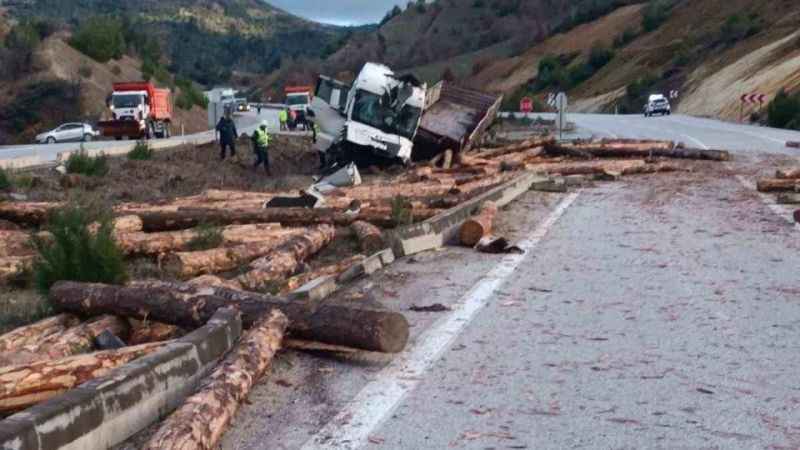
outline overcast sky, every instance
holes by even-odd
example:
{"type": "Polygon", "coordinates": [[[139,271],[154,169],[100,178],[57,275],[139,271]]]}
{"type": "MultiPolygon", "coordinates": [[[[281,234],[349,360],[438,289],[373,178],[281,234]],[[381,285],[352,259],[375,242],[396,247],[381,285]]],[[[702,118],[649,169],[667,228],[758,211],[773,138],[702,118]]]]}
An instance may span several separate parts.
{"type": "Polygon", "coordinates": [[[265,0],[269,3],[300,16],[320,22],[331,23],[339,25],[356,25],[379,22],[394,5],[405,5],[408,0],[265,0]]]}

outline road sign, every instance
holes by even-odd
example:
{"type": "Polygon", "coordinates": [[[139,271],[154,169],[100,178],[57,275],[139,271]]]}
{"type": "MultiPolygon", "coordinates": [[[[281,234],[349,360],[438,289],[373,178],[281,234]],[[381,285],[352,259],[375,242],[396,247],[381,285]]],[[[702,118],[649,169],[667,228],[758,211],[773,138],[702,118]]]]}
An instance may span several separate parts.
{"type": "Polygon", "coordinates": [[[524,113],[529,113],[533,111],[533,100],[529,97],[525,97],[521,99],[520,104],[520,111],[524,113]]]}
{"type": "Polygon", "coordinates": [[[557,107],[555,103],[556,95],[555,93],[550,93],[547,95],[547,99],[546,101],[549,106],[553,108],[557,107]]]}
{"type": "Polygon", "coordinates": [[[677,99],[679,96],[679,91],[677,90],[671,90],[669,94],[670,99],[677,99]]]}
{"type": "Polygon", "coordinates": [[[759,93],[751,93],[749,94],[745,94],[740,97],[742,103],[747,104],[763,104],[766,99],[766,95],[759,93]]]}
{"type": "Polygon", "coordinates": [[[568,99],[567,94],[563,92],[559,92],[556,96],[555,101],[555,106],[558,111],[566,111],[566,110],[568,106],[568,99]]]}

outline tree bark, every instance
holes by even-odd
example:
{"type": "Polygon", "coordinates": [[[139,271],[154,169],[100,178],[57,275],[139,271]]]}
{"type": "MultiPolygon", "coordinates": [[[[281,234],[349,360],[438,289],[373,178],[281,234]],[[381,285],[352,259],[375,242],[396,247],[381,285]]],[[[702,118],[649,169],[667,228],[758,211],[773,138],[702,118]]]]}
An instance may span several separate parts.
{"type": "Polygon", "coordinates": [[[288,321],[282,313],[273,310],[243,335],[241,340],[233,350],[215,370],[205,384],[193,395],[188,398],[180,408],[167,418],[156,433],[143,448],[149,450],[215,449],[240,405],[263,376],[281,345],[288,321]]]}
{"type": "Polygon", "coordinates": [[[797,180],[800,179],[800,168],[790,168],[788,169],[781,169],[777,170],[775,178],[780,179],[793,179],[797,180]]]}
{"type": "Polygon", "coordinates": [[[9,257],[0,257],[0,284],[18,281],[27,270],[31,268],[34,260],[34,256],[13,256],[9,257]]]}
{"type": "Polygon", "coordinates": [[[297,271],[299,265],[333,241],[335,234],[335,228],[329,225],[322,225],[308,230],[305,234],[294,237],[268,254],[250,263],[251,270],[236,279],[246,289],[258,291],[271,284],[283,281],[297,271]]]}
{"type": "Polygon", "coordinates": [[[60,333],[51,335],[33,344],[26,346],[23,350],[37,354],[42,358],[59,359],[83,353],[92,352],[95,348],[95,338],[106,330],[123,339],[127,338],[130,331],[130,326],[125,320],[110,315],[106,315],[93,320],[67,329],[60,333]]]}
{"type": "Polygon", "coordinates": [[[286,281],[281,290],[280,294],[285,295],[320,277],[333,276],[338,276],[346,271],[356,264],[361,262],[365,259],[365,255],[357,255],[334,264],[322,267],[290,278],[286,281]]]}
{"type": "Polygon", "coordinates": [[[125,348],[118,350],[105,351],[79,355],[57,360],[40,361],[28,364],[0,367],[0,413],[6,414],[19,411],[54,397],[90,380],[107,375],[112,370],[133,360],[154,352],[164,345],[160,343],[125,348]]]}
{"type": "Polygon", "coordinates": [[[314,310],[312,305],[282,298],[216,287],[198,287],[183,283],[139,283],[128,286],[115,286],[66,282],[58,282],[51,290],[51,300],[60,309],[89,315],[110,314],[132,318],[153,320],[193,329],[206,323],[220,307],[235,307],[241,311],[244,326],[249,327],[262,316],[272,309],[278,309],[290,319],[290,332],[299,338],[334,345],[341,345],[370,351],[394,353],[403,349],[408,341],[409,325],[404,316],[396,312],[365,310],[332,305],[314,310]]]}
{"type": "Polygon", "coordinates": [[[20,351],[25,348],[42,341],[53,335],[59,334],[72,327],[76,326],[81,322],[78,317],[71,314],[61,314],[41,320],[32,324],[20,327],[13,330],[0,336],[0,352],[5,352],[20,351]]]}
{"type": "Polygon", "coordinates": [[[783,179],[766,178],[757,180],[757,190],[761,192],[770,192],[793,191],[797,191],[800,186],[800,180],[794,179],[783,179]]]}
{"type": "Polygon", "coordinates": [[[381,230],[376,226],[370,223],[362,221],[355,221],[351,227],[356,235],[363,253],[371,254],[380,251],[386,247],[381,230]]]}
{"type": "Polygon", "coordinates": [[[13,257],[28,256],[36,253],[30,244],[31,236],[29,233],[22,231],[18,231],[0,230],[0,258],[7,257],[13,257]]]}
{"type": "Polygon", "coordinates": [[[478,214],[464,222],[460,230],[460,240],[462,244],[473,248],[484,236],[491,234],[493,229],[493,225],[498,209],[494,202],[485,202],[480,209],[478,214]]]}
{"type": "Polygon", "coordinates": [[[127,319],[131,329],[130,336],[127,341],[128,345],[139,345],[149,343],[161,342],[178,338],[184,335],[185,331],[180,327],[173,325],[145,320],[127,319]]]}
{"type": "Polygon", "coordinates": [[[305,229],[287,229],[274,232],[274,236],[260,241],[228,248],[220,248],[203,251],[191,252],[177,252],[164,255],[161,259],[161,267],[167,272],[179,278],[188,278],[203,274],[218,273],[233,270],[254,260],[270,253],[280,246],[305,233],[305,229]]]}
{"type": "Polygon", "coordinates": [[[683,148],[674,148],[670,149],[656,146],[652,148],[651,144],[645,143],[644,144],[614,145],[578,144],[579,145],[563,144],[555,144],[553,148],[557,151],[568,151],[571,149],[579,150],[596,157],[613,158],[639,158],[660,157],[680,159],[689,159],[719,161],[729,161],[731,158],[729,151],[719,150],[691,149],[683,148]]]}
{"type": "Polygon", "coordinates": [[[48,202],[0,202],[0,218],[18,224],[30,226],[40,226],[46,222],[50,211],[63,205],[58,203],[48,202]]]}
{"type": "MultiPolygon", "coordinates": [[[[196,229],[170,232],[148,233],[139,232],[118,234],[117,241],[121,249],[128,255],[156,255],[172,251],[184,250],[194,239],[201,235],[196,229]]],[[[220,231],[224,244],[243,244],[260,242],[284,235],[291,234],[293,230],[283,230],[279,224],[254,224],[223,227],[220,231]]]]}

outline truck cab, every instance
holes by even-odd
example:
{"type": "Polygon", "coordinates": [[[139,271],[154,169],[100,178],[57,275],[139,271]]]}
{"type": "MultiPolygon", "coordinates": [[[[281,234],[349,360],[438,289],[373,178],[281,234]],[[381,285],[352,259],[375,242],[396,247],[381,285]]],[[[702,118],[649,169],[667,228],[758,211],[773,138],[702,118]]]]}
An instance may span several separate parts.
{"type": "Polygon", "coordinates": [[[286,103],[289,109],[299,113],[306,114],[310,107],[313,96],[313,88],[310,86],[290,86],[285,88],[286,99],[286,103]]]}
{"type": "Polygon", "coordinates": [[[128,120],[143,121],[150,115],[149,106],[148,91],[116,91],[112,93],[109,106],[114,120],[128,120]]]}

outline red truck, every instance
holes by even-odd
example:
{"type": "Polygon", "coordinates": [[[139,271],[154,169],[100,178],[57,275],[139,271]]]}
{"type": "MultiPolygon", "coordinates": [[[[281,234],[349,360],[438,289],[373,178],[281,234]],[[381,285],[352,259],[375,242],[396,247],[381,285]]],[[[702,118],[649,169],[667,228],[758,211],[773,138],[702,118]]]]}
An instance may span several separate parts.
{"type": "Polygon", "coordinates": [[[171,134],[170,128],[173,110],[170,90],[156,88],[154,84],[149,82],[125,82],[123,83],[114,83],[112,93],[108,99],[108,105],[112,116],[111,120],[103,121],[97,124],[102,136],[118,139],[131,139],[169,138],[171,134]]]}

